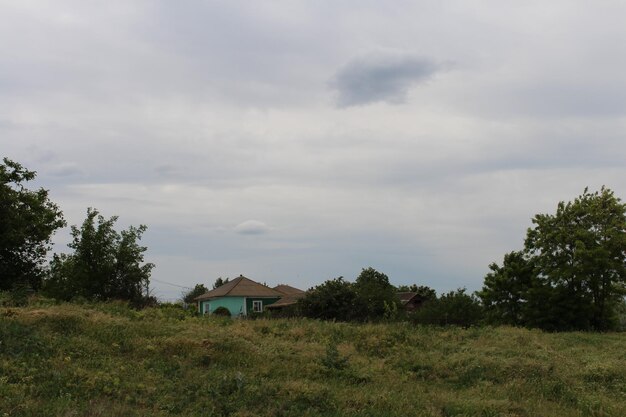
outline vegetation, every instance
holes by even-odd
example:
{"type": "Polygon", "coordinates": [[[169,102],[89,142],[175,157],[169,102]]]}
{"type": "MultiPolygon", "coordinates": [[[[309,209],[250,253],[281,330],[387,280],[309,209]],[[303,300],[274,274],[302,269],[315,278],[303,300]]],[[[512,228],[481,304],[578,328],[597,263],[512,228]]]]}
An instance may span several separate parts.
{"type": "Polygon", "coordinates": [[[528,229],[523,252],[513,252],[506,255],[502,267],[492,263],[483,288],[479,295],[485,305],[491,322],[538,327],[549,330],[607,330],[619,327],[618,308],[626,292],[626,205],[608,189],[604,188],[591,194],[586,188],[583,194],[571,202],[558,204],[556,215],[538,214],[532,219],[536,227],[528,229]]]}
{"type": "Polygon", "coordinates": [[[117,216],[106,219],[94,209],[87,209],[87,217],[80,228],[72,226],[72,234],[73,240],[68,246],[75,251],[71,254],[55,254],[50,266],[50,273],[45,285],[45,292],[57,299],[69,300],[78,296],[90,300],[108,300],[112,299],[127,300],[140,305],[146,295],[151,271],[154,265],[150,263],[143,263],[146,248],[137,244],[147,227],[142,225],[118,232],[114,228],[117,216]]]}
{"type": "Polygon", "coordinates": [[[213,289],[215,289],[221,286],[230,282],[228,277],[224,279],[222,277],[218,277],[214,283],[213,285],[213,289]]]}
{"type": "Polygon", "coordinates": [[[476,296],[467,294],[465,289],[461,289],[442,294],[439,298],[432,299],[426,302],[409,316],[411,321],[418,324],[437,325],[442,326],[453,325],[466,327],[475,326],[481,324],[483,319],[484,314],[482,306],[476,296]]]}
{"type": "Polygon", "coordinates": [[[94,417],[179,416],[390,416],[552,416],[626,416],[626,363],[624,359],[625,333],[551,333],[512,327],[474,328],[413,326],[407,323],[358,324],[303,320],[235,320],[217,317],[193,317],[180,307],[170,305],[136,311],[121,303],[60,304],[40,299],[23,308],[0,308],[0,415],[11,417],[56,416],[94,417]]]}
{"type": "Polygon", "coordinates": [[[193,289],[190,290],[182,295],[182,299],[184,303],[190,304],[194,303],[195,298],[208,292],[208,290],[204,284],[196,284],[193,289]]]}
{"type": "Polygon", "coordinates": [[[0,290],[13,289],[17,287],[24,289],[38,289],[41,284],[45,268],[45,257],[51,245],[50,240],[53,232],[65,225],[61,210],[48,199],[48,191],[41,188],[37,190],[30,190],[26,188],[26,182],[34,180],[36,173],[28,170],[21,165],[5,157],[0,167],[0,290]]]}

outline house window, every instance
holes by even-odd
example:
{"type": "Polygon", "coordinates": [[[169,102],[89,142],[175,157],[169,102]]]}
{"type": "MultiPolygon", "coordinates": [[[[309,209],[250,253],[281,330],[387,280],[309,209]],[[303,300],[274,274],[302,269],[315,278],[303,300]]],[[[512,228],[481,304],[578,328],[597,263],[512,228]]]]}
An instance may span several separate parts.
{"type": "Polygon", "coordinates": [[[253,312],[262,312],[263,310],[262,300],[254,300],[253,303],[253,312]]]}

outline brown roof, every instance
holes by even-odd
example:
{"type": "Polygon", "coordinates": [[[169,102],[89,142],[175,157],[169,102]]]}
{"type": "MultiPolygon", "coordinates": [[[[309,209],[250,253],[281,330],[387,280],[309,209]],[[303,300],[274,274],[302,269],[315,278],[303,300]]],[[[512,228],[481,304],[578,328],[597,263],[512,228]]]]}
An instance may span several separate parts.
{"type": "Polygon", "coordinates": [[[399,298],[402,304],[406,304],[407,303],[417,295],[417,293],[413,292],[398,292],[397,295],[399,298]]]}
{"type": "Polygon", "coordinates": [[[269,309],[276,308],[280,308],[296,304],[297,301],[305,296],[306,295],[305,291],[300,293],[293,294],[289,295],[286,295],[279,300],[272,304],[265,307],[265,308],[269,309]]]}
{"type": "Polygon", "coordinates": [[[273,289],[242,276],[239,277],[194,299],[197,300],[204,300],[212,298],[228,296],[262,297],[281,297],[283,294],[273,289]]]}
{"type": "Polygon", "coordinates": [[[299,289],[288,285],[282,284],[273,288],[273,289],[282,293],[286,295],[301,294],[305,292],[299,289]]]}

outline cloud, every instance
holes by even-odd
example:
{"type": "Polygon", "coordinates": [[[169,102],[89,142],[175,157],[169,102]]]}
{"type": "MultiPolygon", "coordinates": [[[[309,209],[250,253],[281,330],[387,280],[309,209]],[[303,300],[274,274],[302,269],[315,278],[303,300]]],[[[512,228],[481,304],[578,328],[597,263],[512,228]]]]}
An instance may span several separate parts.
{"type": "Polygon", "coordinates": [[[239,224],[234,228],[235,232],[239,234],[250,235],[256,235],[265,234],[269,232],[270,228],[264,223],[260,221],[254,220],[248,220],[239,224]]]}
{"type": "Polygon", "coordinates": [[[367,104],[375,102],[401,103],[405,101],[408,90],[416,83],[425,81],[439,70],[439,65],[428,59],[411,55],[401,54],[377,53],[353,59],[340,69],[331,81],[330,86],[338,92],[337,103],[339,107],[344,107],[367,104]]]}

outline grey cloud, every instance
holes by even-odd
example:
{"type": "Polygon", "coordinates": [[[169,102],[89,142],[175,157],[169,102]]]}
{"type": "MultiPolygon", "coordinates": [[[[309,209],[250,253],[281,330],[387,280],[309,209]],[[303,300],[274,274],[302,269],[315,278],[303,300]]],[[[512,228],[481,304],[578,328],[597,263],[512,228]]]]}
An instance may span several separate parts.
{"type": "Polygon", "coordinates": [[[270,229],[266,224],[260,221],[254,220],[248,220],[239,224],[234,228],[235,232],[239,234],[250,235],[258,235],[268,233],[270,229]]]}
{"type": "Polygon", "coordinates": [[[338,92],[337,105],[343,107],[367,104],[382,101],[390,103],[400,103],[405,101],[407,93],[412,85],[426,80],[438,71],[440,66],[431,60],[411,55],[382,53],[370,55],[353,59],[340,69],[330,83],[331,87],[338,92]]]}

